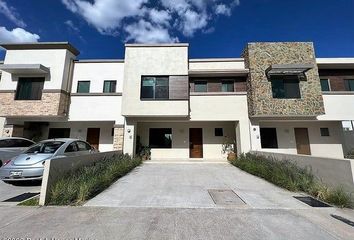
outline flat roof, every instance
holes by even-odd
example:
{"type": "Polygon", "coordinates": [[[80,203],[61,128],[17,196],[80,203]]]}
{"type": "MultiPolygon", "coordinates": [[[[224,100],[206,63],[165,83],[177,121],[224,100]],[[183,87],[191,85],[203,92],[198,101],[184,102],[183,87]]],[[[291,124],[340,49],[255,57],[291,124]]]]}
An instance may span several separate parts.
{"type": "Polygon", "coordinates": [[[124,63],[124,59],[79,59],[74,61],[77,63],[124,63]]]}
{"type": "Polygon", "coordinates": [[[80,54],[80,52],[72,45],[68,42],[37,42],[33,43],[6,43],[0,44],[0,46],[7,50],[20,50],[39,49],[66,49],[73,53],[76,56],[80,54]]]}
{"type": "Polygon", "coordinates": [[[324,69],[328,68],[337,69],[354,69],[354,58],[316,58],[316,61],[319,68],[324,69]]]}
{"type": "Polygon", "coordinates": [[[154,44],[144,44],[136,43],[133,43],[129,44],[125,44],[125,47],[187,47],[190,45],[187,43],[170,43],[154,44]]]}

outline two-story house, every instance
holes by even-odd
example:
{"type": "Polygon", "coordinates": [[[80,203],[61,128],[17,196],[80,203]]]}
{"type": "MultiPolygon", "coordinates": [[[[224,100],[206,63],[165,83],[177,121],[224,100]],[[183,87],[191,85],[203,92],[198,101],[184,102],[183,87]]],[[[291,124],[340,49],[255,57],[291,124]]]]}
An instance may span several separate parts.
{"type": "Polygon", "coordinates": [[[3,136],[22,136],[36,140],[59,137],[72,137],[87,140],[102,151],[120,150],[133,155],[143,146],[150,147],[153,159],[224,159],[223,143],[235,141],[238,153],[254,150],[343,158],[343,134],[342,121],[353,121],[354,109],[349,107],[354,103],[354,58],[316,59],[313,43],[288,43],[248,43],[241,58],[222,58],[190,59],[188,55],[189,44],[125,44],[125,60],[76,60],[79,51],[67,43],[2,44],[7,51],[4,62],[0,67],[2,74],[0,84],[0,116],[7,118],[3,136]]]}

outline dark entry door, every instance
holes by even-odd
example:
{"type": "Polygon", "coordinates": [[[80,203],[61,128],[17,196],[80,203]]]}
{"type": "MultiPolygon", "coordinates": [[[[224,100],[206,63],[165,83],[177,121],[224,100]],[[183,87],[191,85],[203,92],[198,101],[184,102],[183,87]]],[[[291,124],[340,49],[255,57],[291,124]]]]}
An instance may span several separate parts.
{"type": "Polygon", "coordinates": [[[203,141],[202,128],[190,128],[189,131],[189,135],[190,153],[190,158],[203,158],[203,141]]]}
{"type": "Polygon", "coordinates": [[[294,131],[295,131],[295,135],[297,151],[298,154],[311,155],[310,145],[309,140],[308,133],[308,129],[306,128],[295,128],[294,131]]]}
{"type": "Polygon", "coordinates": [[[87,136],[86,141],[89,143],[98,150],[99,148],[99,142],[100,132],[100,128],[88,128],[87,131],[87,136]]]}

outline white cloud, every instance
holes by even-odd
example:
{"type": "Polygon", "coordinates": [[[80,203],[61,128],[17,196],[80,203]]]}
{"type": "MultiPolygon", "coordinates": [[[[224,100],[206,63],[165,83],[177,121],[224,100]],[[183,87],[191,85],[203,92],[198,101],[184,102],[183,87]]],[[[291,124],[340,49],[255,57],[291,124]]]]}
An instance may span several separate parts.
{"type": "Polygon", "coordinates": [[[239,4],[239,0],[89,0],[61,0],[67,9],[86,20],[87,23],[94,27],[102,34],[117,35],[119,32],[126,36],[125,39],[131,41],[142,42],[146,41],[151,42],[155,41],[158,42],[176,41],[176,35],[180,33],[187,37],[191,37],[198,31],[203,33],[209,29],[214,28],[211,25],[215,16],[220,15],[231,16],[233,8],[239,4]]]}
{"type": "Polygon", "coordinates": [[[139,20],[139,22],[128,25],[124,28],[127,33],[128,33],[128,38],[127,36],[126,41],[133,40],[140,43],[153,43],[160,42],[158,43],[174,42],[178,42],[178,38],[175,38],[171,37],[167,29],[163,28],[160,26],[151,24],[151,23],[144,20],[139,20]]]}
{"type": "Polygon", "coordinates": [[[67,27],[77,33],[81,32],[80,31],[78,27],[76,26],[75,25],[71,20],[68,20],[64,22],[67,27]]]}
{"type": "Polygon", "coordinates": [[[0,27],[0,43],[14,43],[33,42],[37,42],[40,38],[40,36],[36,34],[32,33],[29,32],[21,28],[16,28],[10,31],[11,30],[8,30],[4,27],[0,27]]]}
{"type": "Polygon", "coordinates": [[[4,0],[0,0],[0,13],[1,13],[7,17],[7,18],[18,26],[23,28],[27,26],[26,25],[24,21],[20,18],[18,13],[17,13],[16,9],[8,5],[4,0]]]}

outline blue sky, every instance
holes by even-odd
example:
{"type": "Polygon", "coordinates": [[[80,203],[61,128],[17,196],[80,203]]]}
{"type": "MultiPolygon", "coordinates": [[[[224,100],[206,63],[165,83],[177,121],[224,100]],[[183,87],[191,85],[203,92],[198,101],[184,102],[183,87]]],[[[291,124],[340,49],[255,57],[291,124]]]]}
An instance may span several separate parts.
{"type": "MultiPolygon", "coordinates": [[[[239,57],[246,43],[260,41],[314,41],[317,57],[354,57],[354,0],[202,0],[49,0],[0,0],[0,42],[57,41],[69,41],[81,51],[79,58],[124,58],[124,42],[190,42],[190,49],[189,53],[191,58],[208,57],[239,57]]],[[[4,59],[4,51],[0,51],[0,59],[4,59]]]]}

